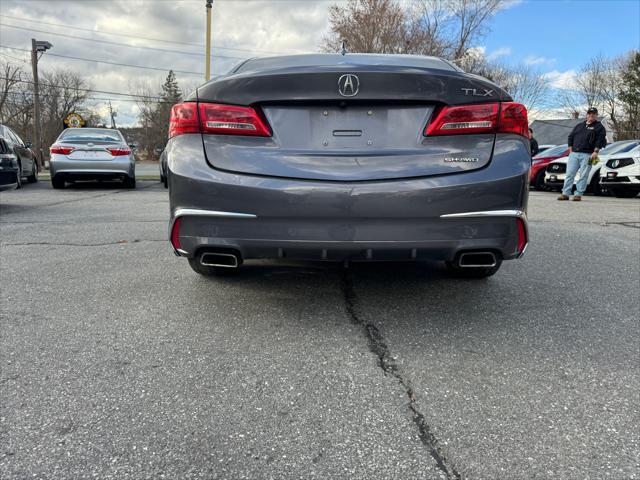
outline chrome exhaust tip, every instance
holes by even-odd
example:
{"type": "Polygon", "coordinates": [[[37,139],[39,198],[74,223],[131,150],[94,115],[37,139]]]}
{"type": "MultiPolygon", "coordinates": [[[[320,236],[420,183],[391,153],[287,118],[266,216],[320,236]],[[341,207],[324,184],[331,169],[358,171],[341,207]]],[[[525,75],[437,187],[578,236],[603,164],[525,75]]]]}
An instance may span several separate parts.
{"type": "Polygon", "coordinates": [[[234,268],[238,268],[240,264],[240,260],[238,255],[231,253],[204,252],[200,256],[199,260],[201,265],[211,267],[234,268]]]}
{"type": "Polygon", "coordinates": [[[497,260],[495,254],[492,252],[465,252],[460,254],[457,263],[459,267],[466,268],[493,267],[497,265],[497,260]]]}

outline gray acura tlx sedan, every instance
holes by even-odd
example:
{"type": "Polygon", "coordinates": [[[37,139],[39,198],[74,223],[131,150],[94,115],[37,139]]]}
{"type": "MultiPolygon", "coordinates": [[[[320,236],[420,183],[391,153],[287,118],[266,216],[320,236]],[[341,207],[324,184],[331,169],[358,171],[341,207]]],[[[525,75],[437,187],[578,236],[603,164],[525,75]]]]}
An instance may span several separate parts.
{"type": "Polygon", "coordinates": [[[201,86],[185,102],[172,107],[167,155],[170,196],[170,240],[177,255],[185,257],[198,274],[213,275],[237,268],[247,259],[277,258],[333,261],[440,260],[459,276],[485,277],[497,272],[503,260],[520,258],[528,243],[526,215],[530,158],[526,109],[496,85],[483,78],[469,74],[440,58],[404,55],[314,54],[250,59],[227,74],[201,86]]]}

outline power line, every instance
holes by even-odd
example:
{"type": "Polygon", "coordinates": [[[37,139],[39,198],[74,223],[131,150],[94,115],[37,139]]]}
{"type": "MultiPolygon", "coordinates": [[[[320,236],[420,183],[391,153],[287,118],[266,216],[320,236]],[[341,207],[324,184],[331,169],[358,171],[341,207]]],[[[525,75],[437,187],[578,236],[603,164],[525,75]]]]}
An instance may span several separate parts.
{"type": "MultiPolygon", "coordinates": [[[[162,100],[162,98],[158,96],[142,95],[119,92],[108,91],[69,86],[62,85],[58,85],[39,82],[40,86],[56,88],[70,89],[73,90],[112,95],[119,95],[123,96],[132,97],[136,99],[141,99],[162,100]]],[[[34,81],[24,80],[17,80],[18,83],[34,84],[34,81]]],[[[0,80],[7,80],[7,77],[0,77],[0,80]]]]}
{"type": "MultiPolygon", "coordinates": [[[[172,70],[176,73],[191,75],[204,76],[203,72],[186,71],[169,68],[162,68],[152,67],[130,64],[114,62],[84,58],[80,57],[70,56],[46,52],[46,55],[56,57],[76,60],[81,61],[100,63],[104,64],[151,70],[166,72],[172,70]]],[[[13,47],[4,45],[0,45],[1,48],[6,48],[14,50],[29,52],[30,50],[13,47]]],[[[214,75],[214,77],[221,76],[219,75],[214,75]]]]}
{"type": "MultiPolygon", "coordinates": [[[[201,48],[204,48],[204,44],[188,42],[183,42],[175,40],[169,40],[157,38],[132,35],[88,28],[65,24],[59,24],[37,20],[27,19],[8,15],[0,14],[1,17],[19,21],[66,28],[71,28],[75,30],[80,30],[102,35],[111,35],[121,37],[160,42],[178,45],[193,46],[201,48]]],[[[288,54],[283,52],[249,49],[245,49],[233,47],[225,47],[214,45],[212,45],[213,48],[225,50],[232,50],[250,53],[258,53],[256,52],[271,54],[288,54]]]]}
{"type": "MultiPolygon", "coordinates": [[[[87,97],[83,100],[88,101],[98,101],[129,102],[140,102],[140,100],[133,98],[120,98],[98,97],[87,97]]],[[[29,91],[18,91],[10,90],[6,93],[16,96],[21,96],[28,95],[32,97],[34,96],[34,93],[29,91]]],[[[169,102],[162,100],[152,100],[146,99],[144,100],[152,103],[163,104],[163,103],[170,104],[174,104],[174,102],[169,102]]],[[[39,97],[44,98],[48,98],[57,97],[57,95],[47,94],[40,93],[39,97]]],[[[67,87],[59,87],[62,88],[69,88],[67,87]]]]}
{"type": "MultiPolygon", "coordinates": [[[[75,39],[111,45],[133,48],[143,49],[168,53],[172,53],[202,57],[201,53],[190,52],[179,50],[172,50],[153,47],[142,46],[126,44],[127,43],[115,42],[106,40],[102,40],[76,36],[67,34],[58,33],[37,29],[18,26],[4,23],[0,23],[1,26],[17,29],[47,34],[48,35],[58,36],[75,39]]],[[[218,58],[236,59],[243,60],[248,57],[243,57],[219,55],[211,55],[218,58]]]]}

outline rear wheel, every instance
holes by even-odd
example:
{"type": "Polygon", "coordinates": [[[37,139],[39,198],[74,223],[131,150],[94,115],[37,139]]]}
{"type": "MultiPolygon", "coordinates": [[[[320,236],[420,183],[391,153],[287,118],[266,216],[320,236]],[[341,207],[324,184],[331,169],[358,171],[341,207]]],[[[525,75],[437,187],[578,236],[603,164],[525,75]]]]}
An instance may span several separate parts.
{"type": "Polygon", "coordinates": [[[29,183],[36,183],[38,180],[38,172],[36,164],[34,160],[33,166],[33,170],[32,174],[27,177],[28,184],[29,183]]]}
{"type": "Polygon", "coordinates": [[[168,188],[168,180],[167,176],[164,176],[162,180],[162,182],[164,186],[164,188],[168,188]]]}
{"type": "Polygon", "coordinates": [[[22,167],[20,163],[18,165],[17,177],[16,182],[17,184],[16,189],[18,189],[22,188],[22,167]]]}
{"type": "Polygon", "coordinates": [[[65,186],[65,180],[59,177],[55,176],[51,178],[51,183],[53,188],[56,189],[63,189],[65,186]]]}
{"type": "Polygon", "coordinates": [[[216,277],[228,276],[232,275],[237,272],[237,268],[231,268],[217,267],[202,265],[199,260],[199,256],[195,258],[189,258],[188,261],[191,268],[197,273],[203,276],[209,277],[218,276],[216,277]]]}
{"type": "Polygon", "coordinates": [[[460,267],[449,261],[445,262],[448,270],[450,273],[459,278],[477,279],[490,277],[496,273],[500,268],[503,260],[496,259],[496,265],[492,267],[460,267]]]}
{"type": "Polygon", "coordinates": [[[123,183],[126,188],[135,189],[136,187],[136,181],[135,177],[128,177],[127,175],[123,181],[123,183]]]}
{"type": "Polygon", "coordinates": [[[610,189],[613,194],[616,198],[634,198],[638,193],[637,191],[628,189],[622,189],[618,187],[616,188],[610,187],[610,189]]]}

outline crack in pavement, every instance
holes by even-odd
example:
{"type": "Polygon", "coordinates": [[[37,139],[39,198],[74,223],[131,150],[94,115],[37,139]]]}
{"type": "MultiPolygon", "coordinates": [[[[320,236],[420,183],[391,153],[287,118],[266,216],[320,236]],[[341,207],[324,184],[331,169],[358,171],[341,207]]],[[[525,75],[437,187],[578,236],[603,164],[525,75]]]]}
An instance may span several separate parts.
{"type": "Polygon", "coordinates": [[[342,289],[345,299],[346,309],[352,324],[361,326],[368,339],[370,351],[378,357],[378,364],[385,374],[393,376],[403,388],[409,400],[408,407],[413,416],[413,421],[418,429],[418,434],[421,441],[428,450],[441,472],[445,474],[447,479],[461,480],[461,476],[444,453],[424,416],[419,410],[416,404],[416,396],[410,381],[403,375],[395,361],[389,352],[389,348],[381,332],[373,323],[365,321],[359,317],[356,311],[356,296],[351,277],[346,267],[342,279],[342,289]]]}
{"type": "Polygon", "coordinates": [[[60,246],[83,247],[95,247],[113,245],[120,245],[136,243],[163,242],[169,242],[168,239],[136,239],[132,240],[123,240],[101,243],[77,243],[37,242],[15,243],[0,243],[1,247],[10,246],[26,246],[37,245],[60,246]]]}

